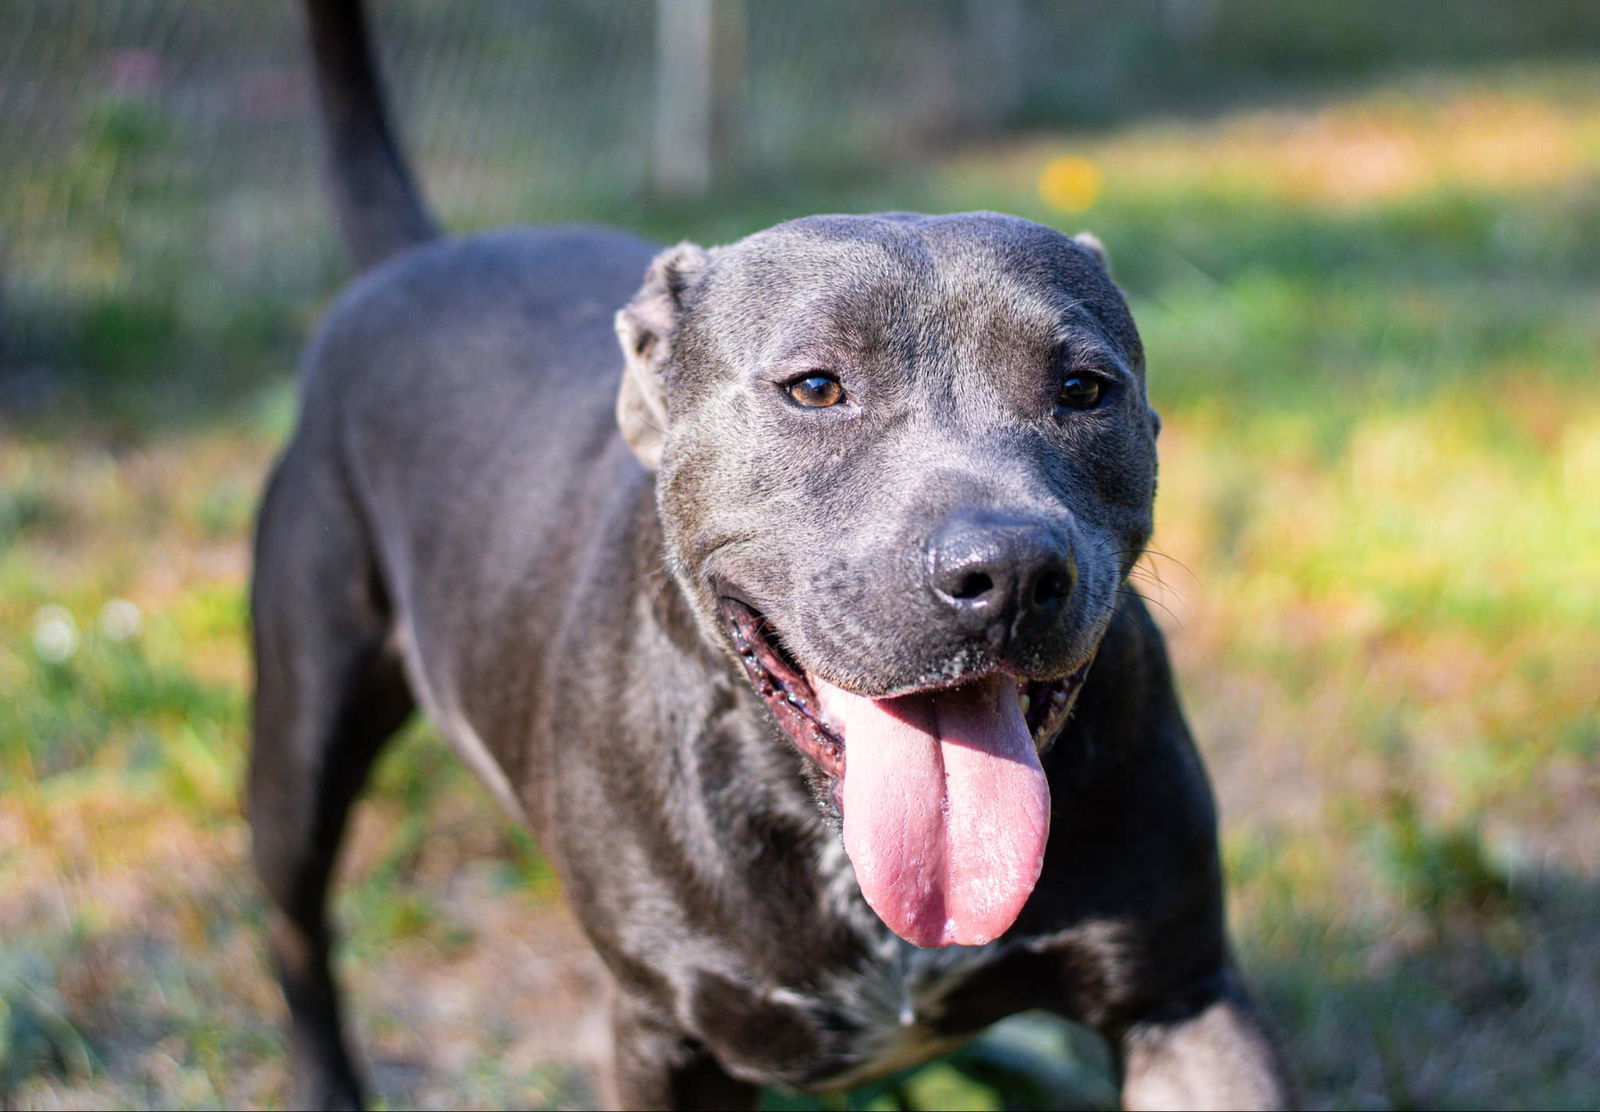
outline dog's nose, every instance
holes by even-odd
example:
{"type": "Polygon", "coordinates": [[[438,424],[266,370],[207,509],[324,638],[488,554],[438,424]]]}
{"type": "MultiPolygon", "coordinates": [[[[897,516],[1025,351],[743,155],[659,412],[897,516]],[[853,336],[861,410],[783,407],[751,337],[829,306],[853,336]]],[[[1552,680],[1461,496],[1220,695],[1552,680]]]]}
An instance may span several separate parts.
{"type": "Polygon", "coordinates": [[[1076,567],[1068,547],[1047,527],[1030,521],[981,515],[960,515],[947,522],[929,541],[930,584],[935,598],[972,632],[984,632],[994,644],[1046,628],[1063,610],[1076,582],[1076,567]]]}

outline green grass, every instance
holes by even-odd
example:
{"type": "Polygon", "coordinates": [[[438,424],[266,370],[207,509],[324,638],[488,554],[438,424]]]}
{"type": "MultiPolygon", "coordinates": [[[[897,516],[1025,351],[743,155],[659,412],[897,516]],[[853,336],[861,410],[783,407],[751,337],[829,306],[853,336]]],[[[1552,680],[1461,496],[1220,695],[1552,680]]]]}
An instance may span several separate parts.
{"type": "MultiPolygon", "coordinates": [[[[812,181],[690,206],[610,213],[656,235],[719,241],[805,210],[997,208],[1099,233],[1133,299],[1149,352],[1153,398],[1166,419],[1157,545],[1140,583],[1161,605],[1194,724],[1222,801],[1233,922],[1242,958],[1279,1026],[1313,1107],[1592,1107],[1600,1098],[1600,958],[1592,926],[1600,909],[1600,552],[1600,93],[1591,63],[1413,78],[1290,109],[977,147],[912,178],[812,181]],[[1096,176],[1086,209],[1053,208],[1040,176],[1063,153],[1086,160],[1096,176]]],[[[303,281],[189,306],[181,293],[106,293],[90,267],[67,355],[83,389],[119,398],[103,412],[76,402],[0,429],[0,1104],[273,1105],[284,1081],[281,1005],[260,961],[261,902],[249,883],[237,798],[245,735],[244,589],[250,505],[291,406],[287,367],[331,272],[326,244],[302,252],[303,281]],[[219,361],[218,403],[190,411],[219,361]]],[[[339,896],[355,1028],[389,1103],[572,1105],[591,1099],[581,1065],[593,1047],[580,1018],[594,982],[538,855],[424,729],[388,757],[356,826],[339,896]]],[[[960,1107],[1106,1098],[1104,1063],[1082,1035],[1030,1020],[942,1064],[820,1107],[960,1107]]],[[[94,180],[97,157],[137,158],[176,140],[157,123],[106,110],[55,172],[73,189],[94,180]]],[[[123,267],[176,267],[168,195],[128,195],[146,240],[82,226],[123,267]]],[[[774,1094],[772,1107],[819,1107],[774,1094]]]]}

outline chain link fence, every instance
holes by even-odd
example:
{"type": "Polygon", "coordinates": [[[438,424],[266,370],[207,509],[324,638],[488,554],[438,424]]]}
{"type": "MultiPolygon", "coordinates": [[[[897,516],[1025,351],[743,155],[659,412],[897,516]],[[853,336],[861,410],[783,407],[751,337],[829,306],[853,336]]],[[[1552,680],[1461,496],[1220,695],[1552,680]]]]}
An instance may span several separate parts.
{"type": "MultiPolygon", "coordinates": [[[[223,397],[284,368],[284,360],[342,270],[320,186],[299,4],[256,0],[0,1],[0,412],[40,409],[67,393],[93,401],[187,380],[194,396],[223,397]]],[[[803,175],[863,174],[920,160],[951,141],[1013,127],[1093,126],[1139,111],[1192,109],[1256,90],[1350,76],[1397,63],[1600,49],[1600,6],[1586,0],[1389,5],[1373,0],[1282,5],[1269,0],[1135,0],[1123,5],[1035,0],[806,0],[714,0],[739,41],[735,78],[721,85],[727,123],[711,182],[732,195],[803,175]]],[[[657,19],[671,19],[680,0],[389,0],[372,5],[399,126],[433,203],[452,229],[587,216],[647,223],[653,206],[652,133],[660,126],[657,19]]]]}

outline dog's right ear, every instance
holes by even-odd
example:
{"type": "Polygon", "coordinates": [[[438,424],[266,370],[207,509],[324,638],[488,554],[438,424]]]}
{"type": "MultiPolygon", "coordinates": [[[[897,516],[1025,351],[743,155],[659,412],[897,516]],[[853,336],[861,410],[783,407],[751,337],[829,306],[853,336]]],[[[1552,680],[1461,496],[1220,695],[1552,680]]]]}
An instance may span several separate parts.
{"type": "Polygon", "coordinates": [[[625,357],[625,368],[616,408],[618,426],[632,451],[647,468],[656,469],[661,461],[668,419],[663,387],[663,375],[685,303],[685,296],[703,273],[709,258],[705,250],[687,241],[660,253],[651,263],[640,291],[615,317],[615,326],[625,357]]]}

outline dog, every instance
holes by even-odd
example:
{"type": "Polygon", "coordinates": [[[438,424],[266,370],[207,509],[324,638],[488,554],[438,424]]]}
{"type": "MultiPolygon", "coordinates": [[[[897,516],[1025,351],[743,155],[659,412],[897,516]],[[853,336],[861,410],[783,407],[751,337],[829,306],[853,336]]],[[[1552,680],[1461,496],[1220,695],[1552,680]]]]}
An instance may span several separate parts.
{"type": "Polygon", "coordinates": [[[614,1054],[603,1085],[613,1108],[755,1108],[763,1084],[818,1091],[855,1085],[942,1052],[1012,1012],[1042,1008],[1096,1028],[1111,1042],[1127,1107],[1284,1107],[1291,1099],[1278,1053],[1229,955],[1212,796],[1178,704],[1161,636],[1126,579],[1151,533],[1158,421],[1147,402],[1141,341],[1098,242],[997,214],[805,216],[721,248],[656,247],[617,230],[556,228],[438,239],[388,127],[363,13],[348,0],[311,0],[308,8],[337,206],[354,258],[368,270],[331,312],[305,357],[298,424],[271,477],[258,520],[252,593],[255,688],[247,802],[255,865],[270,900],[271,943],[288,1005],[295,1106],[358,1107],[364,1095],[341,1029],[324,902],[346,816],[382,743],[418,707],[539,842],[609,975],[614,1054]]]}

